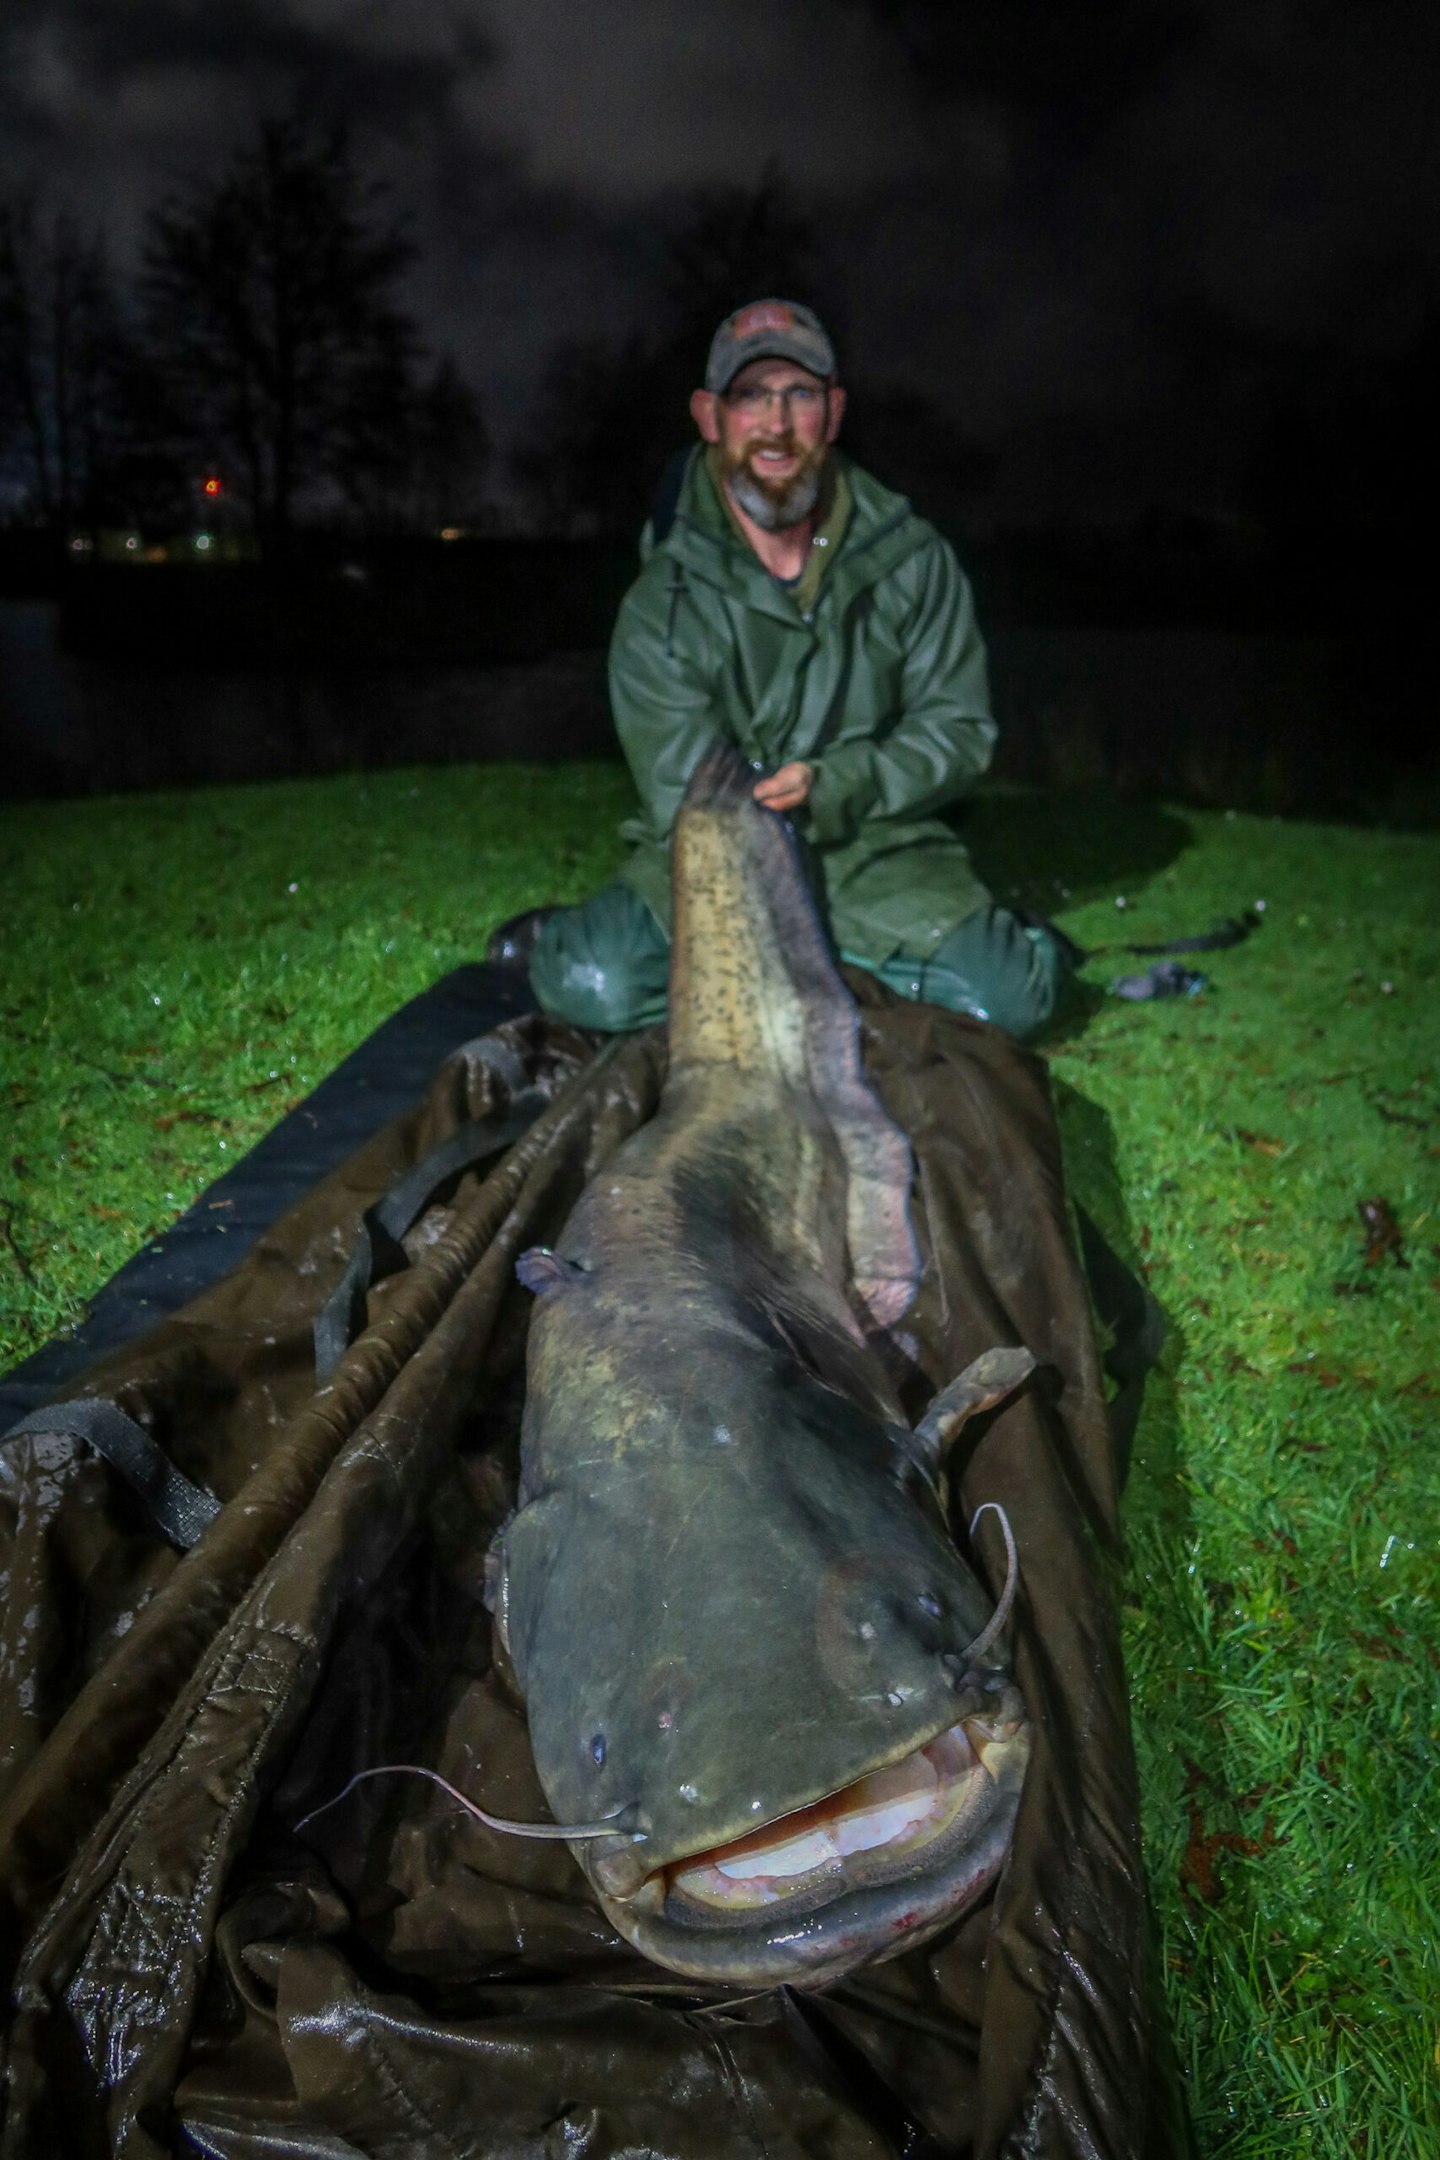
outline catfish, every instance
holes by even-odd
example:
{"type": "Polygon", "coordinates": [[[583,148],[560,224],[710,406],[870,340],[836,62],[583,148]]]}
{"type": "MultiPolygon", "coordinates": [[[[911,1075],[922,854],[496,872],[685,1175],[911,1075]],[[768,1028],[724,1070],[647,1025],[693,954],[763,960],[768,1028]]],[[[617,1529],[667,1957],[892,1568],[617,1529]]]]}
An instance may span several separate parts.
{"type": "Polygon", "coordinates": [[[978,1899],[1004,1864],[1029,1750],[1028,1716],[1010,1670],[1003,1625],[1017,1577],[1013,1539],[1005,1594],[995,1610],[947,1528],[945,1457],[966,1418],[1013,1395],[1035,1366],[1023,1346],[987,1346],[911,1430],[899,1402],[897,1330],[916,1294],[921,1263],[910,1212],[913,1154],[861,1069],[859,1014],[831,956],[788,822],[754,802],[752,773],[735,753],[715,751],[694,772],[675,826],[668,1074],[656,1115],[611,1157],[583,1192],[554,1248],[522,1254],[517,1272],[533,1294],[517,1506],[489,1555],[491,1611],[522,1694],[543,1794],[608,1918],[639,1952],[672,1971],[704,1983],[813,1987],[926,1940],[978,1899]]]}

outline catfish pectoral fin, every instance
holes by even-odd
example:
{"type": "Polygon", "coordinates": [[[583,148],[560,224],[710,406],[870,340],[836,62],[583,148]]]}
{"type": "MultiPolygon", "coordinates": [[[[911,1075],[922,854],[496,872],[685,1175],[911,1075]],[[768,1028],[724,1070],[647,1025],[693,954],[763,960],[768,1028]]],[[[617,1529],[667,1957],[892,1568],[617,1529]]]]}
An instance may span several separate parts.
{"type": "Polygon", "coordinates": [[[547,1247],[537,1246],[528,1249],[517,1257],[515,1265],[516,1276],[522,1286],[539,1296],[552,1294],[581,1278],[585,1271],[576,1263],[564,1258],[547,1247]]]}
{"type": "Polygon", "coordinates": [[[969,1417],[998,1404],[1016,1391],[1036,1368],[1038,1360],[1025,1348],[999,1346],[983,1353],[937,1395],[915,1428],[915,1437],[937,1470],[945,1449],[969,1417]]]}

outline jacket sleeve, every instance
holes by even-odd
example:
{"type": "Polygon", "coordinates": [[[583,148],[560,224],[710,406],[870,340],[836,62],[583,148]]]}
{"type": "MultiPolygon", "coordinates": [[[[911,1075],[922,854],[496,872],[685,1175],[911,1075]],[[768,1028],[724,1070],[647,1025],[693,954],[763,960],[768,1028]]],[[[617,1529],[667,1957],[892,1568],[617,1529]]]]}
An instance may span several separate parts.
{"type": "Polygon", "coordinates": [[[667,841],[690,775],[706,751],[731,738],[720,721],[691,601],[687,603],[682,566],[659,552],[622,602],[611,643],[609,665],[610,697],[617,733],[641,802],[644,817],[621,828],[629,839],[667,841]]]}
{"type": "Polygon", "coordinates": [[[837,742],[815,762],[816,778],[807,804],[809,837],[822,846],[845,845],[868,820],[925,816],[964,796],[989,766],[998,729],[990,713],[986,658],[968,582],[949,545],[937,535],[900,569],[919,573],[917,601],[897,630],[903,646],[901,709],[888,721],[884,718],[865,736],[837,742]]]}

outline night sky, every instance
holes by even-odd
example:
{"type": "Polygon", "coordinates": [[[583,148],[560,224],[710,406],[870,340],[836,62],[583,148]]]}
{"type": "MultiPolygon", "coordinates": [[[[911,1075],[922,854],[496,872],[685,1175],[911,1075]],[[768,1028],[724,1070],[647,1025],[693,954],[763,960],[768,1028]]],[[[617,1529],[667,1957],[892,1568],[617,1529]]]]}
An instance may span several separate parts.
{"type": "Polygon", "coordinates": [[[1384,370],[1416,350],[1437,290],[1437,93],[1440,17],[1430,0],[1101,0],[423,0],[7,0],[0,35],[0,187],[33,184],[108,230],[119,267],[133,256],[147,207],[294,102],[349,117],[359,159],[390,180],[424,250],[408,296],[428,343],[452,351],[480,392],[502,451],[522,446],[531,394],[556,340],[642,330],[661,305],[664,229],[690,190],[754,182],[772,158],[815,224],[852,371],[932,397],[953,424],[997,454],[990,512],[1000,518],[1128,515],[1154,500],[1224,507],[1280,384],[1302,380],[1318,354],[1384,370]]]}

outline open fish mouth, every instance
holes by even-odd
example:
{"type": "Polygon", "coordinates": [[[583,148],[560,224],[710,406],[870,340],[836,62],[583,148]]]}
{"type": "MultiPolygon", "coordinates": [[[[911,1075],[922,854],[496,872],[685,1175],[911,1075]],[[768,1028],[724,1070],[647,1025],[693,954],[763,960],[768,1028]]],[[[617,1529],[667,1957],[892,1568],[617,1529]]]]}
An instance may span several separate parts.
{"type": "Polygon", "coordinates": [[[1029,1748],[1028,1727],[1018,1692],[1006,1684],[993,1711],[957,1722],[896,1762],[868,1772],[839,1791],[727,1843],[670,1861],[647,1875],[631,1898],[600,1894],[608,1916],[638,1949],[673,1970],[713,1982],[766,1985],[781,1977],[811,1986],[834,1979],[857,1964],[897,1954],[938,1931],[984,1892],[998,1871],[1008,1846],[1029,1748]]]}

